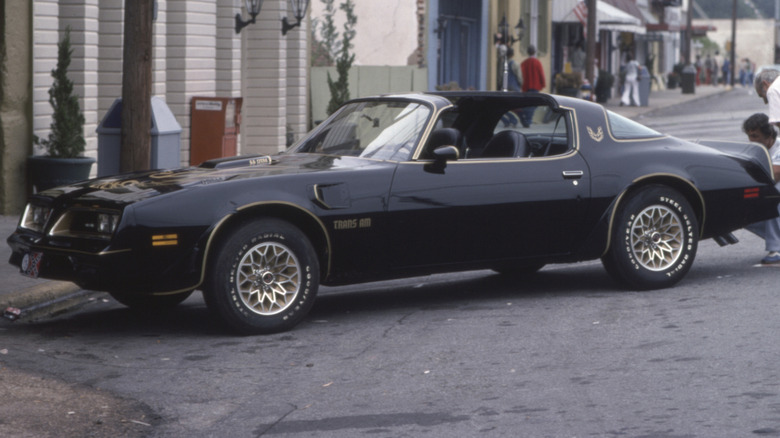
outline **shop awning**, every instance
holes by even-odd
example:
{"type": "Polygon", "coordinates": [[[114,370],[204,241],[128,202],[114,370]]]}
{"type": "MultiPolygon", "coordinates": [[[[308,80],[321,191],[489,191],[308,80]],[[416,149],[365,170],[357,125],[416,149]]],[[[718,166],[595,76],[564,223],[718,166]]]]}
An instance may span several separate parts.
{"type": "MultiPolygon", "coordinates": [[[[645,34],[646,30],[640,19],[617,8],[602,1],[597,0],[597,25],[600,30],[605,30],[623,32],[629,32],[637,34],[645,34]]],[[[552,21],[556,23],[579,23],[580,21],[574,11],[579,0],[556,0],[552,5],[552,21]]]]}

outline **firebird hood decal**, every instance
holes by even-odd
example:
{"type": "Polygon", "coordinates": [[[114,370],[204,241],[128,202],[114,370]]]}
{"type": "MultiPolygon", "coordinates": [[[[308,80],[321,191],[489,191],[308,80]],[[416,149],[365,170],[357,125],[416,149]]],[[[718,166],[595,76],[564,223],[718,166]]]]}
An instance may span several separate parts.
{"type": "Polygon", "coordinates": [[[193,167],[173,170],[159,170],[107,177],[42,192],[42,196],[52,196],[65,195],[71,198],[89,199],[123,203],[131,203],[179,190],[254,178],[268,178],[285,175],[353,169],[376,166],[387,166],[396,164],[358,158],[311,154],[278,155],[268,160],[250,160],[243,166],[216,168],[193,167]]]}

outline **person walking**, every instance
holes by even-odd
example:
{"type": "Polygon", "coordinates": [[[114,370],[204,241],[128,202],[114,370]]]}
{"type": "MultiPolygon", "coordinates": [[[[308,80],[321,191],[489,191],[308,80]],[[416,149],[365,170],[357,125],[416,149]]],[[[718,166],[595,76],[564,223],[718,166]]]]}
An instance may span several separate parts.
{"type": "Polygon", "coordinates": [[[639,92],[638,76],[640,67],[639,63],[629,54],[627,58],[628,61],[625,68],[625,79],[623,92],[620,104],[622,106],[626,105],[627,106],[632,105],[632,98],[633,100],[633,105],[638,106],[640,101],[639,92]]]}
{"type": "MultiPolygon", "coordinates": [[[[544,70],[542,64],[536,57],[536,49],[534,45],[529,45],[527,51],[529,57],[520,64],[520,68],[522,76],[522,88],[523,92],[528,93],[538,92],[546,87],[546,82],[544,70]]],[[[523,112],[522,122],[523,126],[527,127],[531,125],[535,107],[527,107],[523,112]]]]}
{"type": "Polygon", "coordinates": [[[514,59],[514,49],[508,46],[506,56],[507,56],[508,72],[508,79],[507,90],[519,92],[522,91],[522,75],[520,71],[517,63],[514,59]]]}

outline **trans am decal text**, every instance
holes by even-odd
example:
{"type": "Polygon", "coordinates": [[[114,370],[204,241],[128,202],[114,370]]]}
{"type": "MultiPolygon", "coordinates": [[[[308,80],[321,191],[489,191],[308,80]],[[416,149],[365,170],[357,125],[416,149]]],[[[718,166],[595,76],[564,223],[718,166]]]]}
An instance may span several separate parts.
{"type": "Polygon", "coordinates": [[[372,226],[371,222],[371,218],[361,218],[359,219],[354,219],[334,220],[333,224],[335,230],[342,230],[362,228],[369,228],[372,226]]]}

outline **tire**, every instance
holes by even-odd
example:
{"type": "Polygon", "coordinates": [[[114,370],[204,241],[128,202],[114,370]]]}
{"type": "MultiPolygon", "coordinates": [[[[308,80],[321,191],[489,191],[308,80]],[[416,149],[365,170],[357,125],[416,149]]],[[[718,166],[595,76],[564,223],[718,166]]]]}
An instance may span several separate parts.
{"type": "Polygon", "coordinates": [[[183,293],[163,295],[146,295],[140,294],[110,293],[113,298],[120,303],[136,311],[148,313],[156,313],[168,311],[172,309],[189,297],[193,291],[188,291],[183,293]]]}
{"type": "Polygon", "coordinates": [[[208,277],[203,293],[207,305],[213,313],[231,328],[242,334],[265,334],[289,330],[304,318],[313,305],[319,285],[319,263],[310,241],[299,229],[284,221],[272,217],[245,222],[228,236],[210,257],[208,277]]]}
{"type": "Polygon", "coordinates": [[[673,189],[658,185],[652,185],[640,189],[618,207],[613,227],[610,248],[602,260],[605,269],[616,281],[629,288],[636,290],[660,289],[672,286],[682,279],[692,266],[696,254],[699,234],[699,227],[696,215],[684,196],[673,189]]]}

